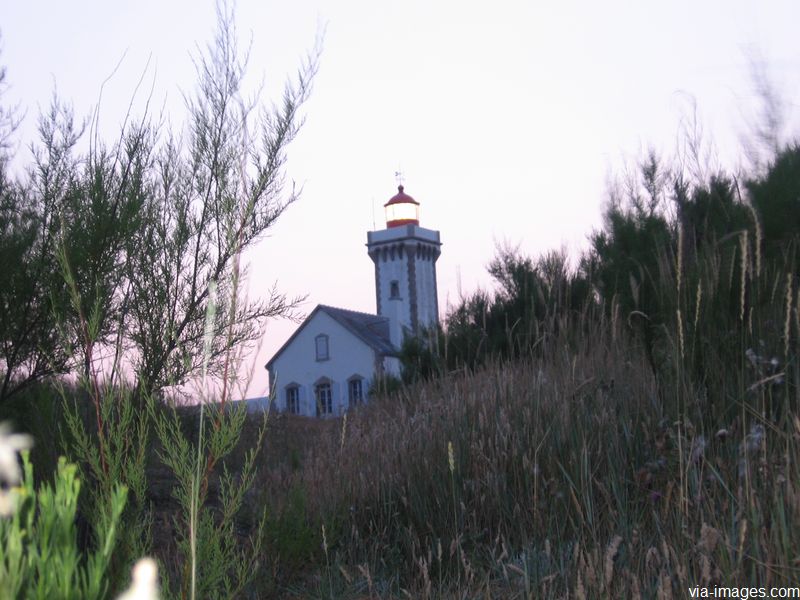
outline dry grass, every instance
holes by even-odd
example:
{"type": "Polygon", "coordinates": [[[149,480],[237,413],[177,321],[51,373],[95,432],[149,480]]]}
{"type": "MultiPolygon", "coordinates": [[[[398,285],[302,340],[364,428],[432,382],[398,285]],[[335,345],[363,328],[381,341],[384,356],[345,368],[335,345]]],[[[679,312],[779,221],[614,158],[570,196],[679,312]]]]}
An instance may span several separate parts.
{"type": "Polygon", "coordinates": [[[799,422],[789,384],[749,386],[763,375],[760,369],[731,365],[729,386],[714,395],[730,397],[729,409],[712,411],[685,369],[669,381],[656,381],[640,349],[616,321],[599,325],[577,343],[552,336],[540,358],[492,366],[478,373],[460,373],[406,390],[350,414],[344,431],[342,421],[284,420],[276,424],[267,452],[294,454],[294,467],[285,456],[263,471],[263,500],[285,507],[285,489],[303,489],[307,524],[326,524],[328,557],[312,546],[301,573],[282,570],[280,556],[273,556],[273,574],[280,575],[283,593],[306,597],[522,598],[683,597],[690,585],[788,585],[800,576],[800,534],[794,525],[800,518],[799,422]],[[787,401],[779,419],[771,419],[758,407],[782,397],[787,401]]]}

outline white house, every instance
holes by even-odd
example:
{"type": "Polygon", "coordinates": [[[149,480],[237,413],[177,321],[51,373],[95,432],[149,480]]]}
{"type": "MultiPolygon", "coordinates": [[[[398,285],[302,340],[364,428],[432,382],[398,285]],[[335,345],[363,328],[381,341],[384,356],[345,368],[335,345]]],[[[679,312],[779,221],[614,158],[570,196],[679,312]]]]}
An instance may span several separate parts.
{"type": "Polygon", "coordinates": [[[275,394],[277,409],[306,416],[325,416],[340,415],[350,407],[367,401],[369,388],[374,379],[385,374],[400,376],[399,348],[405,336],[417,334],[421,328],[436,324],[438,320],[436,265],[441,246],[439,232],[419,227],[419,203],[404,192],[401,184],[397,193],[385,204],[386,228],[367,233],[367,249],[375,267],[376,315],[323,305],[318,305],[266,365],[269,374],[270,388],[275,394]]]}

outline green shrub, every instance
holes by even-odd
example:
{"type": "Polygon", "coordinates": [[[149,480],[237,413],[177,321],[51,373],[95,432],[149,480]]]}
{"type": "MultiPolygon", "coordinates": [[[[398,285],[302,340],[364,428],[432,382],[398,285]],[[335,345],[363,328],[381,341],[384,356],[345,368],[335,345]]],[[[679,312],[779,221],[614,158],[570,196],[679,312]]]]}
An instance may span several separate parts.
{"type": "Polygon", "coordinates": [[[75,520],[80,488],[76,466],[68,463],[63,457],[59,460],[54,487],[44,482],[35,492],[33,480],[33,469],[26,450],[22,455],[24,476],[19,487],[14,487],[7,493],[15,510],[9,517],[0,520],[0,596],[4,598],[48,598],[89,600],[107,598],[110,592],[107,574],[117,540],[117,525],[127,499],[127,488],[118,485],[114,488],[109,506],[97,515],[96,528],[98,547],[83,558],[78,546],[75,520]]]}
{"type": "Polygon", "coordinates": [[[302,568],[308,561],[316,556],[322,546],[320,525],[311,521],[307,508],[305,488],[295,484],[289,492],[286,506],[277,514],[269,517],[265,525],[265,538],[267,549],[280,560],[282,567],[290,570],[302,568]]]}
{"type": "Polygon", "coordinates": [[[398,377],[391,374],[385,374],[375,378],[370,386],[368,393],[370,397],[377,395],[382,395],[386,396],[394,394],[400,391],[403,387],[403,381],[398,377]]]}

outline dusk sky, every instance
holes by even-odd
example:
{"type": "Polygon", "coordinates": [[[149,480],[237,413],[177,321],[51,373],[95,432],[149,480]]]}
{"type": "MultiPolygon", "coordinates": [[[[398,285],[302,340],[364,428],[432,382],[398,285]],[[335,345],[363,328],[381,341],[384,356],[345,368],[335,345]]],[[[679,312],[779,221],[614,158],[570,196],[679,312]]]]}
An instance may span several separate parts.
{"type": "MultiPolygon", "coordinates": [[[[249,296],[260,296],[275,282],[289,295],[309,294],[304,312],[321,303],[368,312],[375,312],[373,267],[365,248],[367,230],[384,226],[382,205],[396,192],[395,170],[403,170],[406,191],[421,203],[421,226],[441,230],[442,254],[438,262],[439,304],[443,311],[463,293],[491,285],[485,269],[498,243],[508,242],[531,256],[564,246],[574,257],[600,222],[608,180],[636,162],[650,146],[666,157],[675,156],[682,122],[692,117],[693,107],[721,166],[734,168],[744,160],[741,140],[758,114],[758,95],[752,80],[753,64],[759,64],[785,100],[790,132],[796,132],[800,83],[800,3],[796,0],[630,0],[535,2],[300,0],[278,3],[239,0],[236,22],[243,48],[252,39],[249,76],[254,86],[264,79],[263,102],[279,100],[282,87],[324,31],[323,51],[312,95],[305,107],[306,124],[288,153],[287,179],[303,186],[303,195],[250,255],[249,296]]],[[[16,164],[27,163],[39,108],[46,108],[54,90],[84,116],[98,104],[100,85],[122,63],[103,91],[101,106],[101,138],[114,139],[141,74],[176,128],[184,121],[182,91],[191,91],[195,77],[192,57],[213,37],[215,8],[211,0],[113,2],[74,0],[70,2],[32,0],[6,3],[0,11],[1,63],[7,67],[8,101],[28,109],[18,137],[16,164]]],[[[276,320],[268,325],[248,396],[265,394],[267,378],[262,366],[297,326],[276,320]]],[[[141,110],[147,93],[141,90],[134,106],[141,110]]]]}

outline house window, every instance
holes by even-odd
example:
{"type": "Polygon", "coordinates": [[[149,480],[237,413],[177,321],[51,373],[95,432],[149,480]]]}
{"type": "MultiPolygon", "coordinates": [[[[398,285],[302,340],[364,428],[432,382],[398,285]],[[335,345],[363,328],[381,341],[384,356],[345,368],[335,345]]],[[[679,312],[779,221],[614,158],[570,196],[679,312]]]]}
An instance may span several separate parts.
{"type": "Polygon", "coordinates": [[[354,406],[363,403],[363,379],[359,377],[354,377],[348,381],[349,401],[350,406],[354,406]]]}
{"type": "Polygon", "coordinates": [[[324,361],[329,359],[329,339],[327,335],[322,334],[315,337],[316,358],[317,361],[324,361]]]}
{"type": "Polygon", "coordinates": [[[317,416],[328,415],[333,413],[332,405],[332,392],[330,383],[325,383],[316,384],[315,389],[317,404],[317,416]]]}
{"type": "Polygon", "coordinates": [[[400,297],[399,288],[399,283],[397,280],[393,280],[390,284],[390,298],[392,299],[396,299],[400,297]]]}
{"type": "Polygon", "coordinates": [[[293,385],[286,388],[286,409],[288,413],[295,414],[300,414],[299,392],[299,388],[297,385],[293,385]]]}

